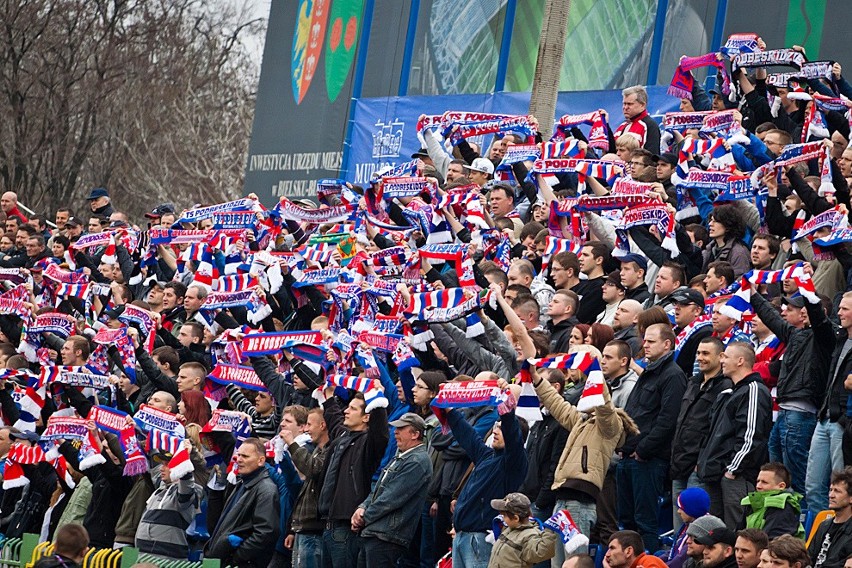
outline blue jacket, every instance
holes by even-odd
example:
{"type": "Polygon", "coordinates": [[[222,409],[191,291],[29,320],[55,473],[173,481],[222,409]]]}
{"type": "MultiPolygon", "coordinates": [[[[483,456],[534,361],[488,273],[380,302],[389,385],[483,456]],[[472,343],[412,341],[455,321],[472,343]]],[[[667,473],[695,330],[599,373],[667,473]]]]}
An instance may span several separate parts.
{"type": "MultiPolygon", "coordinates": [[[[380,371],[380,381],[384,389],[384,393],[389,403],[387,408],[388,422],[394,421],[407,412],[411,411],[411,407],[408,402],[403,402],[398,399],[398,388],[390,376],[387,368],[382,362],[377,360],[376,363],[380,371]]],[[[378,480],[382,471],[391,461],[397,453],[397,446],[394,434],[395,427],[389,426],[389,441],[379,468],[376,472],[373,477],[374,482],[378,480]]]]}
{"type": "Polygon", "coordinates": [[[504,414],[500,419],[502,431],[506,447],[500,451],[489,448],[460,412],[454,410],[448,413],[448,422],[457,441],[474,463],[475,467],[458,498],[454,514],[453,524],[457,531],[474,532],[486,532],[491,528],[492,520],[498,513],[490,507],[490,500],[503,498],[509,493],[517,491],[525,479],[529,467],[519,424],[514,411],[504,414]]]}
{"type": "Polygon", "coordinates": [[[282,462],[276,465],[266,464],[269,476],[276,485],[278,489],[280,509],[279,526],[279,538],[276,543],[276,551],[281,553],[285,552],[284,541],[287,535],[287,528],[293,508],[303,482],[294,466],[289,453],[285,453],[282,462]]]}
{"type": "Polygon", "coordinates": [[[361,535],[365,537],[373,537],[405,547],[409,545],[414,537],[432,473],[432,465],[427,450],[426,444],[421,444],[404,455],[393,459],[382,472],[379,481],[371,493],[361,505],[365,510],[363,518],[365,523],[361,535]]]}

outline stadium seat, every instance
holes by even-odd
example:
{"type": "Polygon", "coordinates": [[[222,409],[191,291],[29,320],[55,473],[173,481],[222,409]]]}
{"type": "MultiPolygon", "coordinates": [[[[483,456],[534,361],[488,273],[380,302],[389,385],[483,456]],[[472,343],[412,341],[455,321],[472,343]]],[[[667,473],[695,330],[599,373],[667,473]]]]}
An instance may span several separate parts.
{"type": "Polygon", "coordinates": [[[808,536],[806,542],[806,546],[809,546],[812,540],[817,529],[822,522],[829,518],[834,517],[834,511],[830,510],[823,510],[816,514],[811,525],[810,529],[806,529],[806,533],[808,536]]]}

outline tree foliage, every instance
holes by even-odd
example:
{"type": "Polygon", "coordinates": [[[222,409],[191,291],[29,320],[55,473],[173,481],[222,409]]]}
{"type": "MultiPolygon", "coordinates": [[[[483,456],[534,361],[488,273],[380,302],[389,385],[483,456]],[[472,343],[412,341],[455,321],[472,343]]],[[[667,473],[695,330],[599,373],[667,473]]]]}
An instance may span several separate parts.
{"type": "Polygon", "coordinates": [[[222,3],[212,4],[203,0],[0,0],[0,125],[0,183],[3,191],[15,191],[24,204],[40,212],[68,205],[78,210],[91,187],[106,186],[117,208],[136,216],[158,202],[175,202],[179,207],[227,200],[240,194],[253,112],[257,70],[242,41],[246,35],[262,33],[262,22],[249,20],[245,14],[222,3]]]}

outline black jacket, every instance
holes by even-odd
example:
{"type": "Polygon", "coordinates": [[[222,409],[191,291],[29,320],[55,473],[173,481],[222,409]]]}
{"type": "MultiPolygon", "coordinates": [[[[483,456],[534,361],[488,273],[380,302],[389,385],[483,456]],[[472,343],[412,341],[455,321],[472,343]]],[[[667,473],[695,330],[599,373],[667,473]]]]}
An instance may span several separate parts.
{"type": "Polygon", "coordinates": [[[688,380],[682,403],[672,444],[672,453],[670,471],[671,479],[686,480],[694,470],[698,459],[701,443],[707,432],[707,426],[710,422],[710,411],[719,393],[734,386],[732,381],[721,374],[711,378],[705,383],[702,374],[693,376],[688,380]]]}
{"type": "Polygon", "coordinates": [[[81,565],[68,558],[58,555],[52,555],[43,558],[34,564],[34,568],[79,568],[81,565]]]}
{"type": "Polygon", "coordinates": [[[671,453],[671,445],[681,401],[686,387],[686,376],[673,360],[673,353],[668,354],[649,364],[638,380],[629,397],[625,410],[638,426],[640,433],[629,437],[622,448],[625,458],[635,451],[642,460],[657,458],[669,461],[671,453]]]}
{"type": "Polygon", "coordinates": [[[348,431],[331,443],[326,459],[326,471],[318,502],[319,513],[325,519],[335,521],[348,521],[358,507],[370,494],[372,478],[380,464],[389,440],[386,408],[374,408],[370,414],[368,430],[356,432],[348,431]]]}
{"type": "Polygon", "coordinates": [[[270,478],[266,468],[262,467],[254,472],[245,479],[240,478],[229,497],[222,514],[205,548],[205,557],[222,559],[222,564],[243,567],[266,567],[272,557],[279,534],[280,501],[277,486],[270,478]],[[235,535],[244,539],[238,548],[233,548],[228,539],[228,535],[235,535]]]}
{"type": "Polygon", "coordinates": [[[553,484],[555,469],[568,438],[568,430],[562,427],[552,415],[547,412],[542,420],[535,423],[530,429],[529,435],[526,446],[527,458],[529,463],[527,475],[518,492],[524,493],[540,510],[551,510],[555,504],[556,498],[551,488],[553,484]]]}
{"type": "Polygon", "coordinates": [[[625,291],[625,299],[632,299],[637,301],[641,304],[648,300],[651,296],[651,294],[646,283],[641,281],[640,285],[635,288],[625,291]]]}
{"type": "Polygon", "coordinates": [[[89,534],[91,546],[101,548],[111,548],[115,540],[115,528],[121,513],[121,507],[116,505],[125,501],[134,483],[133,477],[123,475],[123,465],[115,465],[104,450],[105,463],[93,466],[83,470],[79,469],[78,451],[67,441],[59,446],[60,453],[64,456],[70,465],[85,475],[90,481],[92,485],[92,496],[84,518],[83,524],[89,534]]]}
{"type": "Polygon", "coordinates": [[[577,318],[573,316],[554,325],[552,321],[548,323],[548,329],[551,333],[550,353],[567,353],[571,334],[574,327],[579,322],[577,318]]]}
{"type": "Polygon", "coordinates": [[[810,328],[798,329],[786,322],[770,304],[762,296],[754,294],[751,299],[753,308],[762,321],[786,346],[778,381],[776,399],[779,404],[789,401],[804,400],[818,408],[822,405],[826,384],[827,369],[835,343],[834,332],[820,304],[805,303],[811,324],[810,328]]]}
{"type": "Polygon", "coordinates": [[[846,415],[849,391],[845,389],[844,382],[846,378],[852,371],[852,350],[850,350],[842,360],[840,359],[843,347],[848,338],[847,330],[841,329],[837,332],[836,343],[831,358],[831,362],[827,376],[827,386],[824,399],[820,408],[818,418],[821,420],[827,417],[833,422],[837,422],[846,415]]]}
{"type": "Polygon", "coordinates": [[[808,547],[808,554],[814,568],[843,568],[846,559],[852,552],[852,520],[848,520],[844,523],[834,523],[834,518],[828,518],[818,527],[808,547]],[[831,531],[830,544],[826,551],[822,551],[825,535],[831,531]]]}
{"type": "Polygon", "coordinates": [[[705,482],[719,482],[726,471],[754,483],[761,465],[768,461],[768,444],[769,434],[772,428],[772,397],[758,373],[752,373],[731,388],[720,393],[715,402],[711,411],[712,421],[698,458],[698,476],[705,482]]]}

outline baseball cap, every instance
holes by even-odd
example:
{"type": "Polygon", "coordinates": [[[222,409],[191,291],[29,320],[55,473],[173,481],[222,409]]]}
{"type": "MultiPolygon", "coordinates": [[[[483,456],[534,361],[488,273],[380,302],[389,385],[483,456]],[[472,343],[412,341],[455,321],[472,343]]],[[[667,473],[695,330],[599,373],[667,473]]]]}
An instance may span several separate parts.
{"type": "Polygon", "coordinates": [[[705,300],[703,295],[698,291],[691,288],[678,290],[672,294],[671,298],[674,303],[685,305],[693,304],[702,307],[705,305],[705,300]]]}
{"type": "Polygon", "coordinates": [[[493,499],[490,503],[492,508],[499,512],[508,512],[515,515],[521,515],[528,514],[530,509],[531,503],[529,498],[525,495],[521,493],[516,492],[507,494],[503,499],[493,499]]]}
{"type": "Polygon", "coordinates": [[[724,521],[717,517],[709,514],[700,517],[691,522],[687,528],[686,534],[694,539],[705,536],[714,530],[726,528],[724,521]]]}
{"type": "Polygon", "coordinates": [[[615,257],[622,263],[633,262],[637,264],[641,268],[647,271],[647,260],[645,257],[635,253],[626,253],[628,254],[619,255],[615,257]]]}
{"type": "Polygon", "coordinates": [[[411,158],[414,159],[422,157],[429,157],[429,155],[426,149],[425,148],[421,148],[411,155],[411,158]]]}
{"type": "Polygon", "coordinates": [[[150,212],[145,214],[145,218],[155,219],[159,219],[163,215],[168,213],[175,214],[175,206],[170,203],[165,203],[157,206],[150,212]]]}
{"type": "Polygon", "coordinates": [[[109,197],[109,193],[106,189],[102,187],[98,187],[91,190],[89,194],[86,198],[86,200],[94,200],[103,197],[109,197]]]}
{"type": "Polygon", "coordinates": [[[9,434],[11,438],[15,439],[26,440],[33,443],[38,443],[40,440],[40,436],[36,432],[32,431],[24,431],[20,432],[10,432],[9,434]]]}
{"type": "Polygon", "coordinates": [[[798,296],[786,297],[782,298],[782,302],[797,308],[801,308],[805,307],[805,300],[803,296],[799,295],[798,296]]]}
{"type": "Polygon", "coordinates": [[[389,425],[397,428],[411,426],[415,428],[422,433],[426,428],[426,424],[423,418],[416,414],[411,412],[409,412],[404,414],[396,420],[389,422],[389,425]]]}
{"type": "Polygon", "coordinates": [[[723,543],[732,546],[736,545],[737,533],[725,527],[723,528],[715,528],[711,530],[705,535],[692,538],[696,543],[708,546],[712,546],[719,543],[723,543]]]}
{"type": "Polygon", "coordinates": [[[485,158],[477,158],[469,165],[464,166],[465,168],[470,170],[477,171],[491,175],[494,173],[494,167],[493,163],[489,160],[485,158]]]}
{"type": "Polygon", "coordinates": [[[66,226],[69,226],[78,227],[82,226],[82,222],[76,217],[70,217],[66,222],[66,226]]]}
{"type": "Polygon", "coordinates": [[[664,162],[672,166],[676,166],[678,162],[678,156],[673,153],[664,153],[658,156],[655,156],[655,161],[660,162],[664,162]]]}

